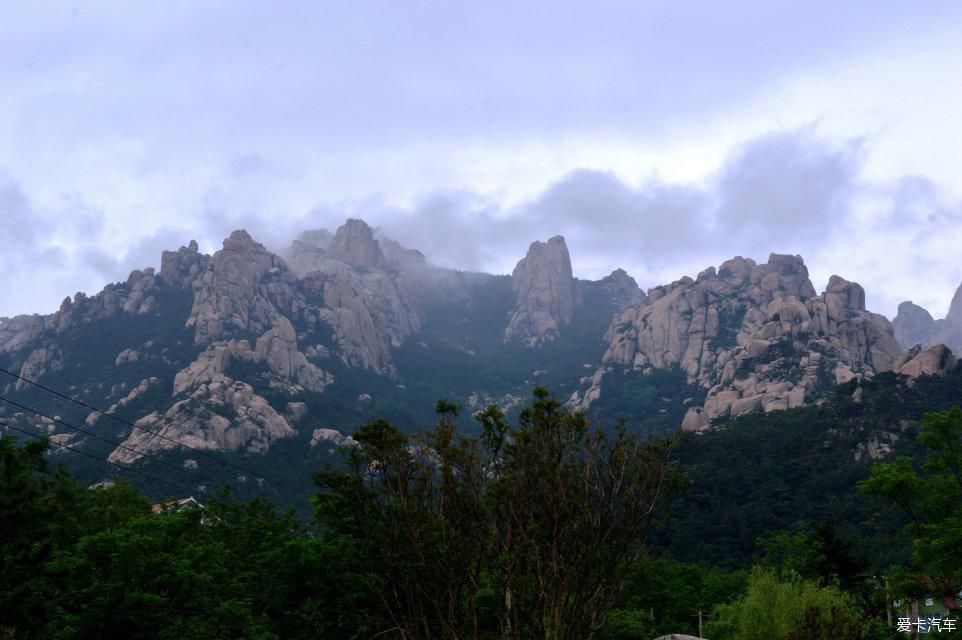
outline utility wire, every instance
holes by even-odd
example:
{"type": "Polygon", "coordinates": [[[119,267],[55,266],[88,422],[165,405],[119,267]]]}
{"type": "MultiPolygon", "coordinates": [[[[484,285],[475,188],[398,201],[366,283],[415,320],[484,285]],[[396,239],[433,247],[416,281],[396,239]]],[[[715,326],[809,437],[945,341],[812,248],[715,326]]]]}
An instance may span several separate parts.
{"type": "MultiPolygon", "coordinates": [[[[206,489],[199,489],[195,490],[138,469],[118,463],[82,450],[76,447],[56,442],[49,438],[13,425],[5,421],[0,420],[0,427],[11,429],[59,448],[74,452],[89,458],[103,462],[118,468],[135,473],[149,479],[164,483],[188,494],[198,493],[206,497],[233,503],[237,505],[244,504],[228,496],[212,496],[206,489]]],[[[295,518],[295,522],[305,526],[311,526],[295,518]]]]}
{"type": "Polygon", "coordinates": [[[128,466],[120,464],[84,451],[72,446],[55,442],[48,438],[31,432],[0,420],[0,427],[4,427],[15,430],[26,435],[58,447],[75,452],[87,457],[107,463],[118,468],[133,472],[153,480],[161,482],[176,488],[189,494],[195,491],[173,482],[128,466]]]}
{"type": "Polygon", "coordinates": [[[198,448],[182,443],[159,432],[150,430],[74,398],[0,367],[0,372],[4,373],[33,386],[83,407],[89,410],[110,418],[131,427],[153,435],[190,451],[235,468],[253,476],[275,484],[313,497],[313,492],[280,480],[270,478],[253,470],[237,464],[198,448]]]}
{"type": "Polygon", "coordinates": [[[1,395],[0,400],[19,408],[25,410],[79,432],[124,449],[160,463],[181,472],[189,474],[200,479],[214,484],[225,485],[226,483],[175,464],[153,455],[123,444],[112,439],[97,434],[82,428],[70,424],[56,417],[48,415],[42,412],[11,400],[1,395]]]}

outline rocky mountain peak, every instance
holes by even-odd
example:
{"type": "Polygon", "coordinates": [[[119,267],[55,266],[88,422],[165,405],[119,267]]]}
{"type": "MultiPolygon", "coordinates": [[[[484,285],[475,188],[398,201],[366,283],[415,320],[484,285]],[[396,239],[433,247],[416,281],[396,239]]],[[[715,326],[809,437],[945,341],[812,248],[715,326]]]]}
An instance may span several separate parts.
{"type": "Polygon", "coordinates": [[[529,346],[535,346],[558,337],[560,327],[571,322],[575,303],[575,283],[572,274],[570,258],[564,238],[559,235],[551,238],[546,242],[537,241],[531,244],[525,257],[518,262],[512,274],[512,286],[516,295],[517,305],[504,335],[504,340],[521,339],[529,346]]]}
{"type": "Polygon", "coordinates": [[[931,342],[944,344],[956,352],[962,352],[962,285],[959,286],[954,295],[945,319],[938,328],[931,342]]]}
{"type": "Polygon", "coordinates": [[[282,259],[268,251],[263,245],[257,242],[244,230],[235,230],[223,243],[223,248],[209,260],[202,275],[194,281],[194,303],[186,326],[195,327],[195,342],[200,345],[238,331],[251,331],[259,333],[271,326],[275,313],[273,307],[262,295],[261,286],[263,278],[272,270],[286,271],[286,265],[282,259]]]}
{"type": "Polygon", "coordinates": [[[634,306],[644,301],[646,295],[638,286],[634,278],[629,275],[624,269],[618,268],[613,271],[601,281],[604,288],[612,297],[618,307],[622,309],[634,306]]]}
{"type": "Polygon", "coordinates": [[[337,231],[327,246],[325,253],[329,257],[340,261],[352,266],[373,269],[385,266],[385,257],[378,243],[370,226],[362,220],[353,218],[347,220],[337,231]]]}
{"type": "Polygon", "coordinates": [[[837,275],[832,275],[825,292],[835,294],[840,297],[845,308],[860,311],[865,311],[865,292],[863,287],[857,283],[849,281],[837,275]]]}
{"type": "Polygon", "coordinates": [[[211,257],[200,253],[196,240],[191,240],[187,246],[182,246],[176,251],[163,251],[161,262],[160,279],[171,286],[190,288],[192,284],[203,272],[211,257]]]}
{"type": "Polygon", "coordinates": [[[941,325],[941,321],[937,322],[926,309],[910,301],[903,301],[899,305],[896,317],[893,321],[894,333],[896,339],[903,349],[908,349],[916,345],[928,345],[941,325]]]}
{"type": "Polygon", "coordinates": [[[726,262],[716,271],[707,268],[696,280],[686,276],[671,284],[649,290],[648,299],[617,317],[606,335],[609,345],[600,370],[586,380],[591,388],[572,397],[572,403],[584,407],[601,395],[601,381],[605,374],[617,368],[625,371],[677,367],[686,373],[690,381],[709,390],[704,406],[691,408],[683,427],[695,430],[707,427],[716,418],[750,411],[783,409],[801,405],[807,397],[858,375],[868,376],[891,369],[892,361],[901,352],[886,318],[864,311],[864,292],[860,286],[837,276],[832,278],[825,293],[817,296],[801,256],[772,254],[764,265],[738,256],[726,262]]]}

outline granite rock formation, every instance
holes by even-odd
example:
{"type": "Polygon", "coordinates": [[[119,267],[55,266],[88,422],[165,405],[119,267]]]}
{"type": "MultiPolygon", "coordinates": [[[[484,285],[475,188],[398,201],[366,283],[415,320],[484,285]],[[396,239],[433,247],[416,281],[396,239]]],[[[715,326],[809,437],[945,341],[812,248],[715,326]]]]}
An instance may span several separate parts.
{"type": "Polygon", "coordinates": [[[933,332],[933,336],[928,344],[944,344],[957,353],[962,352],[962,285],[960,285],[953,297],[948,311],[944,320],[939,323],[937,327],[933,332]]]}
{"type": "Polygon", "coordinates": [[[927,346],[935,336],[942,322],[936,321],[926,309],[909,301],[904,301],[899,305],[897,314],[893,321],[894,334],[897,341],[903,349],[908,349],[916,345],[927,346]]]}
{"type": "Polygon", "coordinates": [[[825,292],[817,296],[801,257],[772,254],[764,265],[739,257],[702,272],[695,280],[689,277],[649,291],[647,300],[623,313],[610,327],[602,367],[584,381],[585,389],[572,395],[571,404],[585,408],[600,395],[603,376],[614,369],[644,371],[652,368],[679,367],[691,381],[708,390],[704,405],[690,408],[683,425],[687,430],[705,429],[716,419],[752,411],[769,411],[800,406],[817,392],[857,376],[870,376],[889,369],[901,350],[895,340],[891,323],[883,316],[866,311],[863,287],[833,275],[825,292]]]}
{"type": "Polygon", "coordinates": [[[138,452],[157,452],[176,448],[178,443],[200,449],[264,453],[275,440],[296,436],[296,431],[248,384],[217,374],[209,382],[201,384],[188,398],[175,403],[165,412],[153,412],[134,423],[140,429],[134,429],[123,443],[124,447],[118,447],[108,456],[111,461],[128,464],[142,457],[138,452]]]}
{"type": "Polygon", "coordinates": [[[941,375],[955,368],[957,361],[951,350],[944,345],[939,344],[923,349],[914,348],[897,357],[893,363],[892,370],[896,373],[915,378],[921,375],[941,375]]]}
{"type": "Polygon", "coordinates": [[[564,238],[555,235],[546,242],[535,242],[531,244],[525,257],[518,262],[512,274],[512,286],[516,295],[517,304],[504,335],[505,342],[516,339],[523,341],[528,346],[536,346],[555,339],[563,326],[572,322],[575,304],[575,283],[572,273],[570,258],[564,238]]]}
{"type": "Polygon", "coordinates": [[[193,284],[205,270],[211,257],[200,253],[196,241],[192,240],[187,246],[182,246],[178,251],[162,251],[160,278],[168,285],[183,288],[191,288],[193,284]]]}
{"type": "MultiPolygon", "coordinates": [[[[215,253],[208,263],[202,275],[193,282],[194,292],[194,303],[186,325],[195,329],[195,343],[200,345],[207,344],[215,340],[245,332],[263,333],[272,325],[277,312],[269,300],[265,278],[273,269],[275,274],[287,269],[285,263],[252,238],[246,231],[239,230],[234,232],[223,242],[223,249],[215,253]]],[[[288,279],[290,285],[297,279],[293,277],[288,279]]]]}

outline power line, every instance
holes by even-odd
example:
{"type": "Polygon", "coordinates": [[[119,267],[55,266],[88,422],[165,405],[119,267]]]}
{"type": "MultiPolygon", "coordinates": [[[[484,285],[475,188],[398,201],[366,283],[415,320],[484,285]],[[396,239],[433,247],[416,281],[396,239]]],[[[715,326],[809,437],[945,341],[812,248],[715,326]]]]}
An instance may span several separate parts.
{"type": "MultiPolygon", "coordinates": [[[[195,490],[138,469],[124,465],[90,453],[69,445],[56,442],[51,439],[16,426],[0,419],[0,427],[5,427],[60,448],[77,453],[86,457],[106,463],[115,467],[138,474],[146,478],[166,484],[188,494],[195,493],[195,490]]],[[[213,496],[205,489],[198,488],[196,492],[206,497],[241,505],[243,504],[227,496],[213,496]]],[[[306,526],[310,525],[294,518],[297,523],[306,526]]]]}
{"type": "Polygon", "coordinates": [[[136,473],[149,479],[165,483],[189,494],[195,491],[173,482],[131,467],[126,466],[95,455],[65,444],[55,442],[51,439],[15,426],[4,421],[0,421],[0,426],[15,430],[26,435],[53,445],[111,465],[115,467],[136,473]]]}
{"type": "Polygon", "coordinates": [[[0,400],[14,406],[25,410],[69,428],[145,457],[182,472],[189,474],[207,482],[223,485],[226,483],[193,471],[184,467],[167,461],[119,442],[84,429],[70,424],[56,417],[50,416],[42,412],[11,400],[1,395],[0,400]]]}
{"type": "Polygon", "coordinates": [[[298,492],[313,496],[314,492],[309,491],[286,482],[270,478],[262,474],[205,451],[180,442],[155,431],[150,430],[74,398],[0,367],[0,372],[4,373],[33,386],[92,411],[115,420],[126,425],[153,435],[190,451],[235,468],[253,476],[273,483],[278,486],[285,487],[298,492]]]}

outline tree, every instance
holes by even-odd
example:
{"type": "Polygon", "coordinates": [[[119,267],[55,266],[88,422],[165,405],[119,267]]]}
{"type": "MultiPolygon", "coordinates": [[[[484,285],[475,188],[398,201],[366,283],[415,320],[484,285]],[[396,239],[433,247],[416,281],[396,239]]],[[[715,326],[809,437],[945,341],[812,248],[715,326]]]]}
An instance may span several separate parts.
{"type": "Polygon", "coordinates": [[[351,546],[360,566],[358,572],[377,599],[376,623],[402,638],[455,638],[476,637],[478,630],[477,600],[491,540],[491,525],[485,511],[484,494],[488,471],[478,440],[455,435],[454,419],[459,409],[444,401],[438,403],[439,421],[435,428],[420,436],[407,436],[385,421],[376,420],[362,426],[353,436],[359,446],[345,449],[348,470],[327,469],[315,475],[316,482],[326,490],[317,499],[318,514],[331,540],[343,539],[341,544],[351,546]]]}
{"type": "Polygon", "coordinates": [[[716,640],[857,640],[864,637],[860,611],[854,599],[835,586],[820,586],[816,581],[806,580],[794,573],[780,578],[771,570],[756,568],[751,573],[745,593],[733,603],[715,607],[705,635],[716,640]]]}
{"type": "Polygon", "coordinates": [[[924,415],[919,439],[925,445],[927,454],[919,470],[908,457],[899,457],[892,461],[874,465],[868,478],[860,484],[860,488],[867,493],[886,500],[901,509],[909,518],[909,529],[914,537],[912,556],[915,572],[923,575],[929,591],[934,587],[945,595],[958,593],[962,580],[962,556],[958,553],[962,546],[962,408],[953,407],[943,411],[924,415]]]}
{"type": "Polygon", "coordinates": [[[14,636],[17,630],[30,636],[40,629],[49,615],[49,597],[52,591],[51,582],[41,569],[58,549],[67,544],[77,535],[85,496],[83,491],[63,469],[50,470],[45,459],[46,443],[34,440],[19,447],[14,438],[3,435],[0,439],[0,522],[4,523],[0,528],[0,637],[14,636]]]}
{"type": "Polygon", "coordinates": [[[825,521],[809,533],[793,532],[779,532],[759,542],[765,554],[765,563],[782,572],[794,572],[806,579],[816,580],[825,585],[837,583],[844,591],[855,592],[862,590],[866,584],[868,562],[855,551],[854,542],[840,534],[833,521],[825,521]]]}
{"type": "Polygon", "coordinates": [[[534,403],[522,411],[518,429],[505,429],[499,412],[491,409],[479,416],[490,448],[494,447],[496,472],[488,495],[497,532],[497,575],[505,595],[504,632],[515,638],[578,639],[589,638],[604,624],[604,618],[623,589],[629,570],[640,555],[657,504],[668,494],[682,485],[681,477],[668,468],[671,440],[640,440],[620,426],[612,435],[591,425],[583,413],[566,411],[546,390],[536,388],[534,403]]]}
{"type": "Polygon", "coordinates": [[[407,436],[383,420],[365,424],[354,436],[359,446],[346,450],[347,470],[326,469],[315,477],[324,490],[318,498],[318,514],[329,536],[346,538],[356,549],[363,577],[378,599],[383,630],[402,638],[474,638],[487,629],[511,638],[589,639],[597,630],[623,587],[628,570],[641,552],[657,503],[683,482],[667,463],[672,443],[666,440],[640,440],[621,427],[611,434],[592,426],[583,414],[568,412],[543,389],[536,389],[534,402],[522,412],[518,427],[510,427],[496,406],[476,414],[482,433],[476,438],[455,433],[456,406],[441,401],[437,426],[423,435],[407,436]]]}

